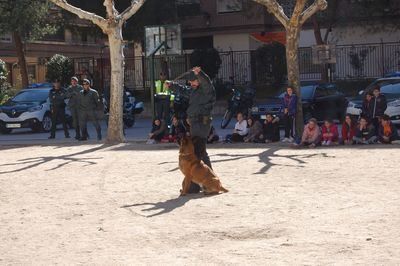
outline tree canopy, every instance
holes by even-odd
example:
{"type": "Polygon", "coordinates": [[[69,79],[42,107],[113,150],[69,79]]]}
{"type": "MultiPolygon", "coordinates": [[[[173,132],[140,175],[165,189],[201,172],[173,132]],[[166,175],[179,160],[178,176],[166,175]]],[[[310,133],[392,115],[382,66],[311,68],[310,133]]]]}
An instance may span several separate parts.
{"type": "Polygon", "coordinates": [[[22,39],[28,40],[38,39],[44,36],[44,35],[53,33],[56,29],[55,23],[52,23],[51,19],[55,19],[51,15],[49,11],[50,4],[45,0],[15,0],[11,1],[7,0],[0,0],[0,34],[11,32],[18,32],[22,39]]]}

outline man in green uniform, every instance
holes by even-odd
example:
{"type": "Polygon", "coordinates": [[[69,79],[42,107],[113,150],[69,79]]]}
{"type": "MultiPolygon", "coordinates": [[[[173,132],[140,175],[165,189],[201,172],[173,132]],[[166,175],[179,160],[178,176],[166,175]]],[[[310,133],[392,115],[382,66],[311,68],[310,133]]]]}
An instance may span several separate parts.
{"type": "Polygon", "coordinates": [[[83,90],[80,91],[79,96],[79,120],[80,128],[82,132],[80,140],[83,141],[87,140],[88,136],[87,127],[87,123],[90,119],[95,127],[97,134],[97,139],[102,140],[101,129],[96,112],[100,105],[100,99],[98,94],[96,90],[92,89],[90,86],[90,81],[87,79],[83,79],[83,90]]]}
{"type": "Polygon", "coordinates": [[[66,122],[65,111],[65,106],[66,106],[65,102],[66,96],[67,98],[66,92],[62,87],[61,89],[61,84],[59,79],[55,79],[53,83],[53,88],[49,91],[49,95],[51,115],[52,126],[51,127],[51,134],[48,139],[54,139],[56,130],[57,122],[58,121],[62,122],[64,133],[66,138],[70,138],[69,133],[66,122]]]}
{"type": "Polygon", "coordinates": [[[162,119],[168,123],[170,108],[171,100],[170,102],[171,96],[170,90],[169,88],[165,73],[160,73],[159,80],[155,81],[155,102],[156,116],[162,119]]]}
{"type": "Polygon", "coordinates": [[[84,89],[83,88],[82,86],[78,84],[78,78],[76,77],[72,77],[71,80],[71,85],[68,87],[67,92],[67,96],[69,99],[68,103],[68,107],[70,110],[72,118],[73,126],[75,129],[75,139],[79,140],[80,138],[79,116],[79,103],[80,91],[84,89]]]}
{"type": "MultiPolygon", "coordinates": [[[[211,164],[210,159],[206,150],[207,139],[211,126],[212,119],[211,114],[213,108],[216,101],[216,96],[214,87],[208,75],[203,72],[200,67],[194,67],[190,73],[188,79],[192,89],[190,96],[189,105],[187,112],[188,122],[190,126],[190,133],[194,146],[196,156],[211,168],[211,164]]],[[[200,191],[200,187],[196,184],[192,182],[189,193],[197,193],[200,191]]]]}

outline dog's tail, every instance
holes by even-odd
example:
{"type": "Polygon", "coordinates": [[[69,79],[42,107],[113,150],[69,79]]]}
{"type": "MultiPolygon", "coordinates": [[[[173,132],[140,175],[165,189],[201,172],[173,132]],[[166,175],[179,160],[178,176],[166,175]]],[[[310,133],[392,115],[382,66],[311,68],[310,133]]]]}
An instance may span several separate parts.
{"type": "Polygon", "coordinates": [[[221,191],[225,193],[230,191],[226,189],[225,189],[222,185],[220,188],[220,192],[221,191]]]}

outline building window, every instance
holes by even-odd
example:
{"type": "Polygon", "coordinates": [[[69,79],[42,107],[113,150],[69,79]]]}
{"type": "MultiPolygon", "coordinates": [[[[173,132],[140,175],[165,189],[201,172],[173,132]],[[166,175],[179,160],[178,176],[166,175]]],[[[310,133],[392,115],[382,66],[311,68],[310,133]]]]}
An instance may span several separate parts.
{"type": "Polygon", "coordinates": [[[206,36],[202,37],[198,37],[184,38],[182,43],[183,49],[184,50],[204,49],[214,48],[213,47],[213,36],[206,36]]]}
{"type": "Polygon", "coordinates": [[[10,43],[12,42],[12,38],[11,34],[7,33],[7,34],[0,35],[0,42],[6,43],[10,43]]]}
{"type": "Polygon", "coordinates": [[[222,13],[227,13],[238,12],[242,11],[243,7],[243,3],[242,0],[216,0],[217,2],[217,12],[221,14],[222,13]]]}
{"type": "Polygon", "coordinates": [[[201,13],[200,0],[178,0],[176,1],[177,13],[178,17],[182,17],[195,16],[201,15],[201,13]]]}
{"type": "Polygon", "coordinates": [[[29,83],[35,83],[37,82],[36,71],[36,65],[28,65],[27,68],[29,83]]]}

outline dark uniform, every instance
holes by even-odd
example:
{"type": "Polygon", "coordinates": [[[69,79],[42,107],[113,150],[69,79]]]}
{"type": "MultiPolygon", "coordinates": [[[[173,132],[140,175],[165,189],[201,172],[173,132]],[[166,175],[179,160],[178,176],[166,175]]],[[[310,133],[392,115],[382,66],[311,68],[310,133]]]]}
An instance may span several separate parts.
{"type": "Polygon", "coordinates": [[[66,138],[69,138],[69,132],[67,126],[65,114],[65,100],[67,96],[66,91],[66,90],[61,88],[57,89],[54,88],[50,90],[49,94],[51,113],[51,118],[52,122],[51,133],[50,138],[55,138],[56,127],[57,125],[57,121],[61,122],[63,126],[64,133],[66,138]]]}
{"type": "Polygon", "coordinates": [[[101,129],[96,112],[100,105],[100,99],[98,94],[96,90],[89,88],[91,89],[85,90],[81,90],[79,94],[79,122],[82,133],[81,140],[86,140],[88,137],[87,126],[87,122],[90,121],[94,124],[97,134],[98,141],[102,138],[101,134],[101,129]]]}
{"type": "Polygon", "coordinates": [[[79,85],[75,86],[70,86],[68,87],[67,92],[67,97],[69,98],[68,107],[70,109],[72,118],[73,126],[75,129],[76,135],[75,133],[75,138],[78,139],[80,138],[79,116],[79,103],[80,91],[83,90],[83,87],[79,85]]]}
{"type": "MultiPolygon", "coordinates": [[[[192,71],[190,80],[198,78],[200,85],[198,88],[192,90],[189,101],[189,106],[187,110],[187,114],[190,125],[190,132],[194,146],[196,156],[211,168],[211,164],[210,159],[206,150],[207,138],[211,128],[212,119],[211,114],[213,108],[216,101],[216,96],[214,87],[209,77],[202,71],[197,75],[196,77],[192,71]]],[[[197,184],[192,183],[189,193],[194,193],[199,192],[200,188],[197,184]]]]}

